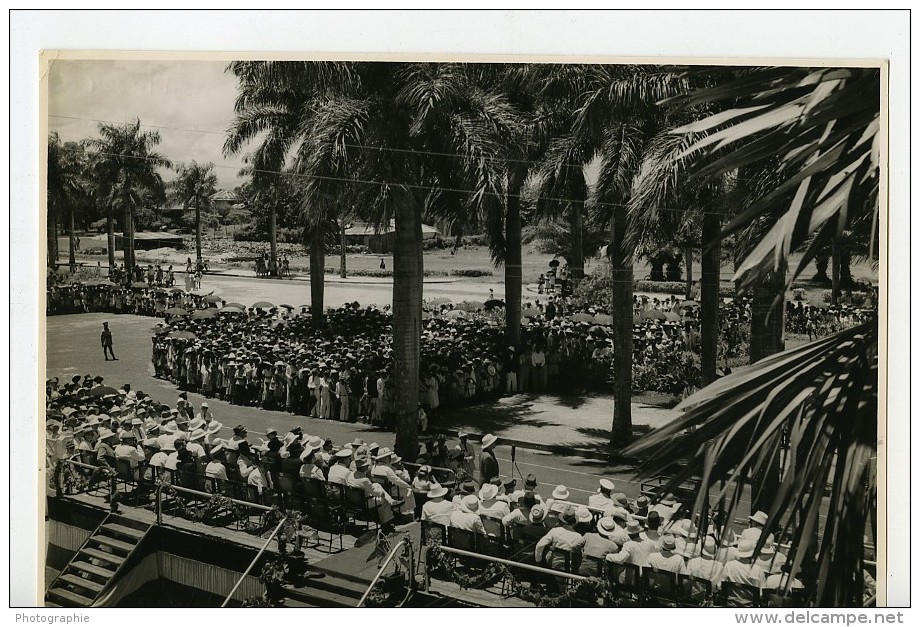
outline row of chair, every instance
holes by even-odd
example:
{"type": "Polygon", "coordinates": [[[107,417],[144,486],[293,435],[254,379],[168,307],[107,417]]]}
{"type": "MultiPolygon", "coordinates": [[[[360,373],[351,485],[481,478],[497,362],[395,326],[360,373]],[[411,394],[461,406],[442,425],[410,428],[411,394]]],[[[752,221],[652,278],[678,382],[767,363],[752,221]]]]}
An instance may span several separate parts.
{"type": "MultiPolygon", "coordinates": [[[[778,591],[762,591],[759,587],[724,581],[717,591],[710,580],[688,575],[682,575],[649,567],[643,568],[631,563],[618,564],[576,552],[552,548],[547,568],[577,575],[606,579],[612,595],[622,603],[643,606],[659,605],[689,607],[707,606],[802,607],[808,603],[803,590],[794,590],[787,595],[778,591]]],[[[505,535],[485,535],[428,521],[421,521],[422,544],[442,544],[449,547],[481,555],[481,558],[457,558],[457,564],[468,566],[475,570],[482,570],[485,562],[497,557],[534,565],[533,549],[540,536],[548,530],[534,525],[514,525],[507,528],[505,535]]],[[[517,569],[515,575],[532,583],[557,586],[572,581],[559,577],[539,576],[526,569],[517,569]]]]}

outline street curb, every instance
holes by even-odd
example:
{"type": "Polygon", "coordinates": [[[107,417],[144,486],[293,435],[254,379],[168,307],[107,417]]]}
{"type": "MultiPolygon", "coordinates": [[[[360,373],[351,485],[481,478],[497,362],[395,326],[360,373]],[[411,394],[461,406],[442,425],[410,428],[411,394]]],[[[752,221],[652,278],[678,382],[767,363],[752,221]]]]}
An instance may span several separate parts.
{"type": "MultiPolygon", "coordinates": [[[[324,279],[324,284],[353,285],[392,285],[393,280],[377,281],[372,281],[356,279],[327,278],[324,279]]],[[[241,278],[258,279],[262,279],[262,277],[251,276],[246,274],[239,274],[232,272],[211,270],[205,273],[205,275],[241,278]]],[[[458,279],[446,278],[424,278],[422,284],[450,284],[459,282],[458,279]]],[[[268,278],[264,280],[285,281],[296,281],[306,283],[310,282],[309,275],[298,275],[286,279],[272,278],[268,278]]]]}

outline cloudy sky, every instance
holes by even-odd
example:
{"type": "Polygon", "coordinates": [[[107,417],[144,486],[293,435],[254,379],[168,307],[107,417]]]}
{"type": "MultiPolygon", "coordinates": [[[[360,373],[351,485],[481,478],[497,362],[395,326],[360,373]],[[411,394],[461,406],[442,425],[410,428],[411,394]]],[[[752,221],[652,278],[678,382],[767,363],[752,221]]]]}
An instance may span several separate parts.
{"type": "MultiPolygon", "coordinates": [[[[49,75],[49,131],[58,131],[63,141],[97,137],[99,122],[126,123],[138,117],[147,130],[159,130],[162,140],[156,150],[174,162],[214,162],[220,188],[231,189],[244,181],[236,176],[243,164],[240,157],[225,159],[222,154],[225,133],[233,119],[233,105],[236,94],[236,78],[224,72],[227,61],[137,61],[57,60],[52,64],[49,75]]],[[[164,179],[169,180],[174,175],[164,171],[164,179]]]]}

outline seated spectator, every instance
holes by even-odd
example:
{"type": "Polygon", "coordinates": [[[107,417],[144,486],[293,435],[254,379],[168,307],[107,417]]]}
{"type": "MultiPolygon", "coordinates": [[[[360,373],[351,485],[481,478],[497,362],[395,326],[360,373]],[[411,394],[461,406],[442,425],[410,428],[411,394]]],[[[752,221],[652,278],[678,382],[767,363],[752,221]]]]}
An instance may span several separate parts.
{"type": "Polygon", "coordinates": [[[483,535],[487,535],[479,513],[479,499],[474,495],[467,495],[462,500],[459,508],[451,512],[449,516],[449,526],[469,531],[483,535]]]}
{"type": "Polygon", "coordinates": [[[223,462],[224,449],[222,444],[218,443],[211,450],[209,454],[210,460],[205,469],[205,474],[207,478],[223,481],[228,480],[226,468],[223,462]]]}
{"type": "Polygon", "coordinates": [[[750,540],[756,544],[760,537],[767,522],[768,517],[766,513],[762,511],[757,511],[749,517],[749,527],[741,532],[740,540],[750,540]]]}
{"type": "MultiPolygon", "coordinates": [[[[745,539],[741,539],[735,551],[735,558],[725,564],[720,582],[727,581],[740,584],[744,584],[758,588],[762,588],[765,583],[765,573],[760,567],[753,563],[755,542],[745,539]]],[[[731,607],[749,607],[753,605],[754,600],[751,594],[743,590],[734,590],[726,598],[726,604],[731,607]]]]}
{"type": "Polygon", "coordinates": [[[352,450],[349,448],[344,448],[335,453],[335,463],[329,467],[328,478],[329,483],[340,484],[345,484],[348,475],[350,471],[350,467],[352,455],[352,450]]]}
{"type": "Polygon", "coordinates": [[[369,503],[376,507],[379,520],[381,524],[385,525],[393,520],[392,506],[397,503],[379,484],[372,482],[370,478],[371,462],[368,457],[361,457],[355,461],[355,470],[350,472],[345,479],[345,485],[362,489],[367,496],[369,503]]]}
{"type": "Polygon", "coordinates": [[[546,558],[547,564],[552,568],[562,570],[565,566],[564,557],[552,553],[553,548],[571,552],[575,556],[580,553],[585,543],[585,537],[573,530],[576,520],[575,509],[567,506],[559,515],[560,525],[549,530],[537,543],[534,550],[535,561],[539,564],[546,558]]]}
{"type": "Polygon", "coordinates": [[[444,487],[436,484],[428,493],[428,499],[422,508],[422,513],[421,520],[428,521],[446,526],[449,525],[451,514],[459,507],[452,502],[445,500],[448,490],[444,487]]]}
{"type": "Polygon", "coordinates": [[[608,479],[602,478],[599,482],[598,492],[590,495],[588,499],[588,505],[593,508],[602,509],[615,504],[611,497],[616,485],[608,479]]]}
{"type": "MultiPolygon", "coordinates": [[[[508,526],[515,524],[522,525],[526,525],[529,521],[530,514],[532,510],[538,503],[535,495],[531,492],[526,492],[520,499],[513,510],[502,518],[503,525],[508,526]]],[[[541,522],[545,516],[545,510],[542,515],[541,522]]]]}
{"type": "Polygon", "coordinates": [[[689,559],[686,565],[685,571],[687,575],[710,581],[715,589],[721,580],[723,565],[720,561],[716,560],[717,546],[715,539],[711,536],[706,536],[702,545],[700,555],[689,559]]]}
{"type": "Polygon", "coordinates": [[[637,520],[632,520],[627,523],[625,530],[630,539],[623,546],[623,550],[629,554],[629,563],[636,565],[640,567],[644,567],[648,565],[648,556],[658,548],[655,542],[644,537],[642,533],[643,527],[641,523],[637,520]]]}
{"type": "Polygon", "coordinates": [[[662,537],[659,546],[659,551],[651,553],[648,558],[648,566],[661,571],[672,572],[676,574],[683,574],[685,571],[685,564],[683,556],[675,552],[676,546],[674,535],[669,534],[662,537]]]}
{"type": "Polygon", "coordinates": [[[653,512],[657,512],[662,523],[668,523],[676,512],[680,509],[681,505],[676,499],[674,495],[669,492],[665,497],[660,500],[649,510],[649,515],[653,512]]]}
{"type": "Polygon", "coordinates": [[[480,516],[487,516],[500,519],[509,514],[510,510],[508,503],[497,499],[499,488],[490,482],[482,486],[479,492],[479,497],[481,500],[479,511],[480,516]]]}
{"type": "MultiPolygon", "coordinates": [[[[594,531],[584,534],[583,556],[606,560],[610,555],[617,556],[621,551],[621,545],[611,539],[617,527],[611,518],[604,517],[599,520],[594,531]]],[[[593,563],[588,560],[583,560],[578,573],[584,576],[596,576],[597,574],[593,563]]],[[[623,554],[622,560],[628,559],[628,554],[623,554]]],[[[617,561],[615,557],[612,561],[617,561]]]]}

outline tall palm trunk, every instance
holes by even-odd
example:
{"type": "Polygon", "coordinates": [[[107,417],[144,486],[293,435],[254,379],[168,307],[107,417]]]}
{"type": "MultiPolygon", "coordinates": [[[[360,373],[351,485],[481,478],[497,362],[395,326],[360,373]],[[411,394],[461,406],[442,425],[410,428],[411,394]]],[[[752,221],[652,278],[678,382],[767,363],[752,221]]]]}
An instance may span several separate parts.
{"type": "Polygon", "coordinates": [[[110,273],[115,267],[115,240],[114,229],[113,208],[110,202],[107,207],[107,254],[110,273]]]}
{"type": "Polygon", "coordinates": [[[785,292],[785,270],[770,272],[768,277],[754,286],[752,296],[751,315],[750,363],[754,363],[762,359],[785,349],[784,338],[784,325],[785,309],[783,305],[783,296],[785,292]]]}
{"type": "Polygon", "coordinates": [[[506,340],[508,344],[516,347],[520,345],[521,332],[522,290],[523,286],[522,267],[522,240],[520,206],[520,194],[526,175],[525,168],[514,165],[508,172],[505,225],[505,262],[504,267],[506,314],[506,340]]]}
{"type": "Polygon", "coordinates": [[[135,262],[134,247],[134,233],[133,214],[129,200],[125,199],[124,203],[123,216],[124,227],[123,230],[123,248],[125,267],[128,274],[133,279],[133,275],[135,262]]]}
{"type": "Polygon", "coordinates": [[[684,247],[684,253],[686,270],[685,287],[685,299],[688,300],[692,298],[693,270],[693,249],[689,244],[684,247]]]}
{"type": "Polygon", "coordinates": [[[574,202],[572,208],[570,219],[571,237],[571,256],[569,260],[569,268],[572,279],[577,282],[584,278],[584,267],[585,263],[584,254],[584,203],[574,202]]]}
{"type": "Polygon", "coordinates": [[[49,267],[56,267],[59,257],[58,226],[57,222],[58,220],[55,203],[49,200],[48,204],[47,227],[47,239],[48,243],[47,258],[47,263],[49,267]]]}
{"type": "Polygon", "coordinates": [[[75,257],[76,247],[74,207],[71,207],[69,213],[69,257],[68,255],[69,266],[73,269],[76,265],[76,261],[75,257]]]}
{"type": "Polygon", "coordinates": [[[347,277],[346,264],[346,226],[345,217],[343,217],[340,226],[340,277],[344,279],[347,277]]]}
{"type": "Polygon", "coordinates": [[[701,284],[700,288],[701,310],[701,362],[702,384],[707,385],[716,379],[716,372],[718,349],[719,327],[718,319],[720,302],[719,295],[721,252],[721,216],[713,208],[704,211],[702,227],[702,239],[704,246],[701,262],[701,284]]]}
{"type": "Polygon", "coordinates": [[[423,277],[422,233],[420,205],[409,196],[397,210],[394,253],[393,312],[392,318],[393,336],[396,431],[395,449],[398,455],[408,459],[417,455],[418,425],[418,399],[423,277]]]}
{"type": "Polygon", "coordinates": [[[271,264],[275,269],[275,275],[278,275],[277,250],[277,222],[276,209],[273,204],[270,209],[269,220],[270,259],[271,264]]]}
{"type": "Polygon", "coordinates": [[[610,445],[612,449],[623,447],[632,440],[631,399],[633,337],[633,253],[628,247],[626,238],[627,224],[627,215],[624,208],[616,208],[611,223],[611,236],[610,253],[613,304],[611,313],[613,321],[614,363],[614,406],[610,445]]]}
{"type": "Polygon", "coordinates": [[[311,300],[311,313],[314,326],[318,328],[323,325],[324,315],[324,271],[325,255],[323,239],[324,234],[322,224],[314,228],[310,236],[310,278],[311,300]]]}
{"type": "MultiPolygon", "coordinates": [[[[757,284],[753,289],[750,352],[750,364],[759,360],[784,350],[785,310],[783,299],[785,292],[785,266],[778,271],[774,271],[763,281],[757,284]]],[[[765,471],[752,478],[752,509],[768,511],[779,488],[780,476],[779,458],[777,456],[765,471]]]]}
{"type": "Polygon", "coordinates": [[[195,225],[196,247],[196,267],[201,267],[202,258],[201,233],[201,223],[200,204],[196,199],[195,206],[195,225]]]}
{"type": "Polygon", "coordinates": [[[832,289],[831,294],[832,304],[836,305],[839,304],[841,293],[841,282],[842,248],[840,238],[834,235],[832,242],[832,289]]]}

